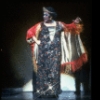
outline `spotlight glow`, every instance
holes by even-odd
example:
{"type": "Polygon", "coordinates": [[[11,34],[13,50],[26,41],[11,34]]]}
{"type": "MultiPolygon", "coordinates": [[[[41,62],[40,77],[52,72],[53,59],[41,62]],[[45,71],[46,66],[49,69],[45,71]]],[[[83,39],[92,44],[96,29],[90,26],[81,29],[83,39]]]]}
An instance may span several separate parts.
{"type": "MultiPolygon", "coordinates": [[[[75,91],[75,80],[73,76],[65,74],[61,74],[60,77],[61,77],[61,81],[60,86],[61,84],[61,90],[64,91],[75,91]]],[[[30,81],[23,86],[23,91],[33,91],[32,80],[32,78],[30,81]]],[[[52,90],[53,87],[52,86],[48,86],[50,87],[48,88],[52,90]]],[[[82,91],[82,86],[81,89],[82,91]]]]}

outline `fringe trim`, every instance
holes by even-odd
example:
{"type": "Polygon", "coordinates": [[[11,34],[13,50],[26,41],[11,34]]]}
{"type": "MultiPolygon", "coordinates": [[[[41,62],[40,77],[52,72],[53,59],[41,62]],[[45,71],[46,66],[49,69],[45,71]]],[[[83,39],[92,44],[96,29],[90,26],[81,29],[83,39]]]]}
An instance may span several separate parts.
{"type": "Polygon", "coordinates": [[[71,71],[74,72],[82,67],[82,65],[86,63],[88,60],[87,54],[85,53],[81,55],[77,60],[69,62],[67,62],[63,64],[61,64],[61,73],[65,73],[65,70],[68,64],[68,67],[70,64],[71,68],[71,71]]]}

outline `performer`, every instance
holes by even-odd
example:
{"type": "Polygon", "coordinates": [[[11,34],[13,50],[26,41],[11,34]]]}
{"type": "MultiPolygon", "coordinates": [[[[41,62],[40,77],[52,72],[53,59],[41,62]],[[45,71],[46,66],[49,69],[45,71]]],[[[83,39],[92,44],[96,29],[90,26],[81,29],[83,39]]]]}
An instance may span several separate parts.
{"type": "Polygon", "coordinates": [[[83,63],[87,62],[87,53],[84,47],[80,38],[80,34],[82,31],[82,26],[80,23],[81,20],[78,16],[71,24],[67,24],[61,21],[56,21],[57,14],[53,8],[51,7],[43,7],[43,21],[39,22],[27,30],[26,41],[30,44],[32,53],[33,60],[34,70],[36,74],[36,87],[35,89],[37,94],[44,96],[57,96],[60,92],[60,73],[68,73],[69,71],[74,72],[79,69],[80,69],[83,63]]]}

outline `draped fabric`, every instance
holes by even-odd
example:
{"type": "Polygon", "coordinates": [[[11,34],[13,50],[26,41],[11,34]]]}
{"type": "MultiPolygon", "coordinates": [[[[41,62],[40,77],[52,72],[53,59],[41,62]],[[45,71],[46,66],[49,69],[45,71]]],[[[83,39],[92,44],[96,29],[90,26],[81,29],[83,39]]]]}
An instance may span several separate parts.
{"type": "Polygon", "coordinates": [[[67,73],[71,72],[70,71],[74,72],[82,67],[82,66],[87,60],[87,55],[84,47],[81,40],[79,32],[77,28],[73,23],[68,25],[62,22],[59,23],[61,23],[65,26],[63,27],[58,23],[60,22],[56,22],[56,26],[45,26],[42,22],[40,23],[39,23],[30,28],[27,32],[26,40],[31,38],[34,36],[42,42],[40,43],[42,44],[38,45],[34,42],[35,43],[30,44],[32,49],[32,54],[33,60],[34,70],[36,73],[36,93],[39,95],[43,95],[48,96],[56,95],[60,93],[60,72],[67,73]]]}
{"type": "MultiPolygon", "coordinates": [[[[65,22],[59,22],[61,23],[65,26],[64,27],[63,31],[60,32],[61,36],[61,62],[60,60],[61,64],[61,72],[65,73],[66,70],[67,72],[70,71],[74,72],[82,67],[82,65],[88,61],[88,58],[87,51],[86,51],[84,46],[80,37],[80,33],[82,32],[82,25],[78,24],[77,25],[73,23],[69,24],[63,23],[65,22]],[[69,68],[68,69],[68,70],[65,69],[69,68]]],[[[30,28],[27,32],[26,39],[26,40],[32,37],[32,36],[36,36],[36,38],[38,38],[39,32],[40,32],[42,28],[41,27],[41,22],[38,23],[30,28]]],[[[38,47],[36,43],[35,42],[32,44],[30,44],[32,50],[33,62],[35,70],[36,72],[37,70],[37,66],[36,62],[38,61],[37,57],[38,51],[38,47]]]]}
{"type": "Polygon", "coordinates": [[[74,72],[82,67],[82,65],[88,61],[87,54],[87,53],[81,39],[79,34],[71,34],[69,31],[69,34],[68,32],[66,36],[64,33],[61,33],[61,46],[62,52],[61,67],[61,72],[66,73],[70,72],[70,71],[74,72]]]}

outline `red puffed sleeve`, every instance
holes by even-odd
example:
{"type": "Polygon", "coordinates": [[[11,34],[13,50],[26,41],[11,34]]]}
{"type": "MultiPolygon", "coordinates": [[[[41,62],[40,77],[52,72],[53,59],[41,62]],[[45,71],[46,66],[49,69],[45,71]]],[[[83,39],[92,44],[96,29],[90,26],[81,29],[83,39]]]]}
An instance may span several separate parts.
{"type": "Polygon", "coordinates": [[[41,23],[38,23],[36,24],[29,29],[27,31],[26,40],[33,37],[34,36],[36,36],[37,26],[41,23]]]}
{"type": "MultiPolygon", "coordinates": [[[[28,38],[29,39],[33,37],[34,35],[36,37],[40,30],[40,22],[36,24],[27,30],[26,38],[26,42],[28,38]]],[[[34,46],[35,42],[30,44],[32,52],[33,55],[34,51],[34,46]]]]}
{"type": "Polygon", "coordinates": [[[67,24],[63,22],[60,22],[63,24],[65,31],[76,34],[80,34],[83,30],[83,24],[76,24],[73,22],[69,24],[67,24]]]}

